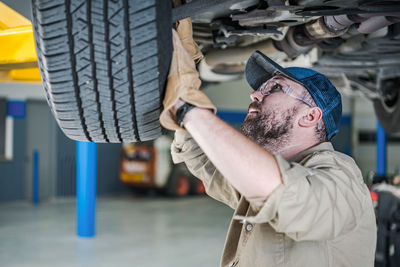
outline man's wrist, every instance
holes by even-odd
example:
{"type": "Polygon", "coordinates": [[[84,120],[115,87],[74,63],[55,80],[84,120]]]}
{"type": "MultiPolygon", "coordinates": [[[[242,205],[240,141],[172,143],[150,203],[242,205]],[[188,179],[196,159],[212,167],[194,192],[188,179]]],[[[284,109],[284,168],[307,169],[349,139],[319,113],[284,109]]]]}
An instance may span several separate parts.
{"type": "Polygon", "coordinates": [[[183,128],[183,122],[186,115],[189,111],[196,107],[196,106],[193,105],[189,103],[185,103],[179,107],[176,111],[175,115],[175,119],[179,126],[183,128]]]}
{"type": "Polygon", "coordinates": [[[187,102],[182,101],[184,100],[178,99],[176,103],[171,107],[170,111],[172,112],[173,116],[176,116],[176,113],[179,108],[187,102]]]}

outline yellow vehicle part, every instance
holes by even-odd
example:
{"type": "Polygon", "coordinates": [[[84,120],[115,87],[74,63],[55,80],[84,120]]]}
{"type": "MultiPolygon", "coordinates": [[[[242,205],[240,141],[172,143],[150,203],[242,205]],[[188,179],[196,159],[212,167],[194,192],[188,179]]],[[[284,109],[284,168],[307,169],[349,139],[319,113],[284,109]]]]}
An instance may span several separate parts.
{"type": "Polygon", "coordinates": [[[30,21],[0,1],[0,80],[13,81],[11,80],[32,81],[40,81],[40,74],[37,65],[37,58],[32,25],[30,21]]]}
{"type": "Polygon", "coordinates": [[[145,179],[144,180],[145,175],[143,174],[132,174],[122,173],[121,175],[121,179],[123,182],[130,183],[139,183],[144,181],[145,179]]]}

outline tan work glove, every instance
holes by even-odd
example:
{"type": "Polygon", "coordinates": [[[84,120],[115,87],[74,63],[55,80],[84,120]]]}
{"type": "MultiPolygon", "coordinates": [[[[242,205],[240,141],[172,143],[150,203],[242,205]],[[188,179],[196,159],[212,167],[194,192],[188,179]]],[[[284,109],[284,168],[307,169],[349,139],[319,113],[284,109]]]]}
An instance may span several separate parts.
{"type": "Polygon", "coordinates": [[[182,44],[185,49],[196,63],[198,63],[204,57],[195,41],[194,42],[193,35],[192,22],[191,18],[187,18],[177,22],[177,26],[176,26],[179,37],[182,44]]]}
{"type": "MultiPolygon", "coordinates": [[[[176,24],[176,29],[183,46],[195,62],[196,63],[198,63],[203,57],[203,55],[200,50],[193,38],[193,33],[192,20],[190,17],[177,21],[176,24]]],[[[173,7],[175,8],[182,5],[183,0],[173,0],[173,7]]]]}
{"type": "MultiPolygon", "coordinates": [[[[195,64],[191,56],[184,47],[177,32],[173,29],[172,37],[174,51],[173,52],[165,97],[163,102],[164,108],[160,116],[160,121],[163,127],[172,130],[183,129],[175,122],[175,115],[171,109],[179,99],[198,107],[209,109],[216,113],[216,108],[205,94],[199,90],[201,83],[195,64]]],[[[184,36],[187,45],[191,43],[189,39],[193,36],[184,36]]],[[[196,52],[193,56],[197,56],[196,52]]],[[[195,42],[192,40],[192,45],[195,42]]]]}

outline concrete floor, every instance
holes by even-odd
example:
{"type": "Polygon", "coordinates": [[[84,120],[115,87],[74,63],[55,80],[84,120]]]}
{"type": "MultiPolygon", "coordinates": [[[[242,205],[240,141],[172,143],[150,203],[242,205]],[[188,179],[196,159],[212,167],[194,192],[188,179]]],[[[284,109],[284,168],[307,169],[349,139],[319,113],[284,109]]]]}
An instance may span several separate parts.
{"type": "Polygon", "coordinates": [[[181,199],[117,197],[111,198],[99,198],[97,202],[97,215],[96,236],[92,238],[80,238],[76,236],[75,211],[75,199],[64,199],[41,204],[35,207],[27,203],[0,204],[0,266],[5,267],[24,266],[22,267],[95,266],[117,267],[121,266],[156,267],[172,266],[176,267],[199,266],[218,266],[229,222],[233,212],[230,208],[207,197],[192,197],[181,199]]]}

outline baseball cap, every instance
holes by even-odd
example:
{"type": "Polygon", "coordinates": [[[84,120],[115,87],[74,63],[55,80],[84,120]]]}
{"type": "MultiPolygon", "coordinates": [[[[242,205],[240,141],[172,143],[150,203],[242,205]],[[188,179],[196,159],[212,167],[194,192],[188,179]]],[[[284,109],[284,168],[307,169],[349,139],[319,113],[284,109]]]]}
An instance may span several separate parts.
{"type": "Polygon", "coordinates": [[[329,140],[338,133],[338,129],[342,114],[342,109],[341,96],[333,84],[328,79],[326,76],[318,72],[307,68],[295,67],[284,68],[259,51],[255,51],[250,57],[247,62],[245,72],[247,81],[254,90],[257,90],[263,83],[277,74],[281,74],[290,79],[304,86],[308,91],[317,105],[322,111],[322,118],[324,122],[327,133],[327,137],[329,140]]]}

